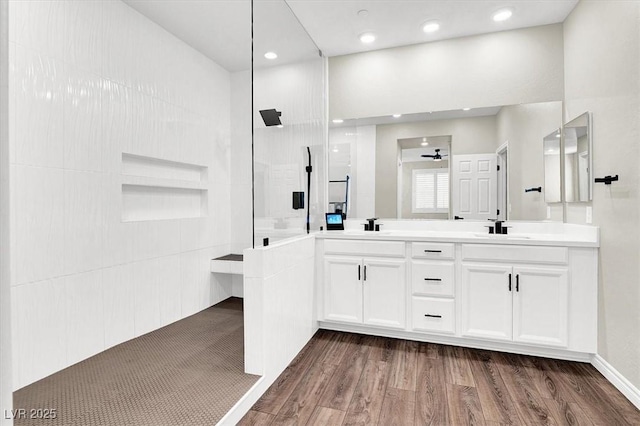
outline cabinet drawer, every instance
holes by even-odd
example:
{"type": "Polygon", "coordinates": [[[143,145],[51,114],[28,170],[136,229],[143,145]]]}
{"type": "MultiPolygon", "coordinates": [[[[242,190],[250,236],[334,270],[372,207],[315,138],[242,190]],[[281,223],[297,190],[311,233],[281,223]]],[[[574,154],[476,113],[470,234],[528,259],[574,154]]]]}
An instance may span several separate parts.
{"type": "Polygon", "coordinates": [[[452,334],[455,333],[455,315],[454,300],[433,298],[413,297],[412,308],[412,329],[419,331],[426,331],[452,334]]]}
{"type": "Polygon", "coordinates": [[[453,296],[454,292],[454,274],[455,268],[453,262],[421,261],[413,261],[411,270],[412,280],[412,290],[414,295],[449,296],[453,296]]]}
{"type": "Polygon", "coordinates": [[[412,258],[439,259],[454,259],[455,249],[454,244],[444,243],[428,243],[416,242],[411,245],[412,258]]]}
{"type": "Polygon", "coordinates": [[[390,257],[405,257],[405,242],[399,241],[374,241],[352,240],[336,240],[328,239],[324,241],[324,253],[331,254],[367,255],[390,257]]]}
{"type": "Polygon", "coordinates": [[[565,247],[552,247],[530,246],[506,245],[464,244],[462,246],[462,260],[471,260],[499,262],[520,262],[533,263],[556,264],[568,264],[568,249],[565,247]]]}

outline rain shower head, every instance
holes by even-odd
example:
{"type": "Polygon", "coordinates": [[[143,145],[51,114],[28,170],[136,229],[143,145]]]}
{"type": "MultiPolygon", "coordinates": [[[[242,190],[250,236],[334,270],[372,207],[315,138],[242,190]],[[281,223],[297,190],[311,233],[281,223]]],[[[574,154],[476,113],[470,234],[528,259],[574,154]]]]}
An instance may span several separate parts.
{"type": "Polygon", "coordinates": [[[282,113],[273,108],[268,110],[261,110],[259,111],[266,126],[275,126],[282,125],[281,120],[280,122],[280,117],[282,113]]]}

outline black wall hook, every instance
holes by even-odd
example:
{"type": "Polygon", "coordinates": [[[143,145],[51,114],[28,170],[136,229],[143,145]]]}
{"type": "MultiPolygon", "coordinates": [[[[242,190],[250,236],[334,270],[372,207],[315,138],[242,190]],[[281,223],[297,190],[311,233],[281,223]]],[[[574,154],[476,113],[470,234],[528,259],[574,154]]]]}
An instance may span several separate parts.
{"type": "Polygon", "coordinates": [[[542,192],[542,187],[533,187],[535,188],[531,188],[525,189],[525,193],[530,192],[542,192]]]}
{"type": "Polygon", "coordinates": [[[603,178],[595,178],[595,183],[603,183],[606,185],[610,185],[612,182],[620,180],[619,179],[618,175],[617,175],[614,176],[606,176],[603,178]]]}

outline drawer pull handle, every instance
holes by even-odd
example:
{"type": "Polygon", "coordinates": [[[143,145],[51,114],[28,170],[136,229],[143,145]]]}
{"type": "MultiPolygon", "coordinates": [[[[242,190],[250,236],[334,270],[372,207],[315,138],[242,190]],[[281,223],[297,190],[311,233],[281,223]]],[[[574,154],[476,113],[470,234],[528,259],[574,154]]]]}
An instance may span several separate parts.
{"type": "Polygon", "coordinates": [[[443,251],[441,250],[424,250],[425,253],[440,253],[443,251]]]}
{"type": "Polygon", "coordinates": [[[510,272],[508,275],[508,289],[511,293],[512,289],[512,275],[510,272]]]}
{"type": "Polygon", "coordinates": [[[437,318],[442,318],[442,315],[436,315],[428,314],[423,315],[426,317],[437,318]]]}
{"type": "Polygon", "coordinates": [[[516,292],[519,292],[519,274],[516,274],[516,292]]]}
{"type": "Polygon", "coordinates": [[[362,280],[361,279],[361,265],[358,265],[358,281],[362,280]]]}
{"type": "Polygon", "coordinates": [[[439,282],[443,280],[440,278],[424,278],[425,281],[437,281],[439,282]]]}

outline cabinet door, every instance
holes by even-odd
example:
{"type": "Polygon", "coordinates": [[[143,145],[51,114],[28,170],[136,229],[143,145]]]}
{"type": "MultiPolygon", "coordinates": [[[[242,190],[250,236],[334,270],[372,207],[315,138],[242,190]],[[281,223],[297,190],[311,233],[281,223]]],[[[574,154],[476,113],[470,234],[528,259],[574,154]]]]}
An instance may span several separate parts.
{"type": "Polygon", "coordinates": [[[477,265],[463,264],[462,271],[462,336],[487,338],[501,340],[512,340],[512,292],[509,287],[510,275],[513,269],[509,266],[497,265],[477,265]]]}
{"type": "Polygon", "coordinates": [[[405,306],[407,294],[405,288],[405,261],[398,260],[364,259],[365,275],[363,270],[364,318],[365,324],[397,328],[405,328],[405,306]]]}
{"type": "Polygon", "coordinates": [[[519,342],[550,345],[566,347],[568,340],[568,274],[566,268],[521,267],[515,267],[513,271],[515,275],[514,288],[514,306],[513,313],[514,317],[513,328],[514,333],[513,340],[519,342]]]}
{"type": "Polygon", "coordinates": [[[362,275],[363,269],[360,258],[350,257],[325,256],[324,265],[324,319],[328,320],[355,323],[362,323],[362,280],[358,277],[362,275]]]}

